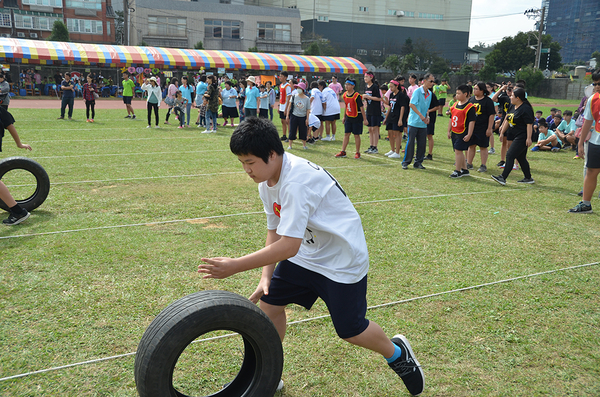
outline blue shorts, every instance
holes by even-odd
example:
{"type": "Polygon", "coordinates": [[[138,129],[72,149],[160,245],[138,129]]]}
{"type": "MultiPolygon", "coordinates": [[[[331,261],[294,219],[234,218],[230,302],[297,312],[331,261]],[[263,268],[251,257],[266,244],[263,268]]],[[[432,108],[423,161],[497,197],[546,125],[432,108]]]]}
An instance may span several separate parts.
{"type": "Polygon", "coordinates": [[[260,299],[268,304],[276,306],[283,306],[294,303],[310,309],[319,296],[326,304],[330,313],[334,326],[339,337],[345,339],[356,336],[365,331],[370,322],[365,318],[367,307],[366,295],[367,289],[367,276],[355,284],[344,284],[335,282],[325,276],[301,267],[285,259],[279,263],[274,272],[269,289],[269,295],[265,295],[260,299]]]}

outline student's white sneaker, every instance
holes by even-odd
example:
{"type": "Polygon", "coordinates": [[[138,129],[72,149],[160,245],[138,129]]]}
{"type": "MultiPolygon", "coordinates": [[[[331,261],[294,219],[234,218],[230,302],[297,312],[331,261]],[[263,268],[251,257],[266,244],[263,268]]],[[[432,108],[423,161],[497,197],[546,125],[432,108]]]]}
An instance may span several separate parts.
{"type": "Polygon", "coordinates": [[[331,141],[335,141],[335,135],[332,135],[331,140],[331,141]]]}
{"type": "Polygon", "coordinates": [[[404,157],[399,154],[394,152],[394,153],[389,156],[388,157],[388,158],[392,158],[397,159],[402,158],[404,157]]]}
{"type": "Polygon", "coordinates": [[[284,385],[283,379],[282,381],[281,379],[276,390],[277,391],[281,391],[283,389],[284,385]]]}
{"type": "Polygon", "coordinates": [[[396,153],[392,150],[391,150],[383,155],[387,156],[385,157],[392,155],[394,153],[396,153]]]}
{"type": "Polygon", "coordinates": [[[329,135],[327,136],[322,138],[321,140],[324,141],[331,141],[331,137],[329,135]]]}
{"type": "Polygon", "coordinates": [[[207,130],[200,132],[204,134],[207,133],[205,134],[212,133],[212,130],[207,129],[207,130]]]}

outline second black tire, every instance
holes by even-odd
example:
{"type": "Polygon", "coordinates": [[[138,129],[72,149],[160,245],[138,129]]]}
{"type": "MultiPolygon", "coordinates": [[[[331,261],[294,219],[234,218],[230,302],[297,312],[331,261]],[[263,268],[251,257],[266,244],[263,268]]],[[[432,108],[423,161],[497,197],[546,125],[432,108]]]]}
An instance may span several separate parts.
{"type": "Polygon", "coordinates": [[[226,397],[269,397],[274,395],[280,380],[283,368],[283,349],[278,333],[270,319],[255,305],[246,298],[230,292],[222,291],[201,291],[187,296],[172,303],[155,318],[144,333],[137,350],[134,369],[136,385],[140,397],[186,397],[173,387],[173,372],[178,359],[187,346],[197,338],[209,332],[219,330],[228,330],[240,334],[244,342],[244,359],[239,372],[233,381],[211,396],[226,397]]]}
{"type": "MultiPolygon", "coordinates": [[[[0,160],[0,181],[6,173],[17,169],[21,169],[29,172],[36,178],[36,188],[33,194],[24,199],[16,199],[17,203],[28,211],[31,211],[39,207],[46,199],[49,193],[50,187],[50,182],[48,174],[40,164],[35,161],[25,157],[12,157],[0,160]]],[[[0,208],[1,208],[7,211],[9,210],[8,206],[0,199],[0,208]]]]}

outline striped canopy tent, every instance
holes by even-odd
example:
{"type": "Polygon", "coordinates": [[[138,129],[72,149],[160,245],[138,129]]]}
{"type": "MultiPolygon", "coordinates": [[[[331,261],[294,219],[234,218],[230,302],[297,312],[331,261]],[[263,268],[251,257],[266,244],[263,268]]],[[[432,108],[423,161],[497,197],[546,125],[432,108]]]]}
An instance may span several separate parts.
{"type": "Polygon", "coordinates": [[[90,65],[114,67],[143,67],[167,69],[208,69],[212,68],[266,70],[283,70],[293,72],[339,73],[344,74],[362,74],[367,70],[363,64],[354,58],[344,57],[309,56],[214,50],[179,49],[155,47],[128,46],[43,41],[8,38],[0,38],[0,59],[9,63],[57,65],[90,65]]]}

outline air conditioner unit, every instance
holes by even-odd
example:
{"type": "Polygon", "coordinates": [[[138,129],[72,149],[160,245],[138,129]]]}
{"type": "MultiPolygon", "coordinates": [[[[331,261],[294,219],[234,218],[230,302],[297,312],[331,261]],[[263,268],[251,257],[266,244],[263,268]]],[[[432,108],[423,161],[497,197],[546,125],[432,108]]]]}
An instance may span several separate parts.
{"type": "Polygon", "coordinates": [[[36,33],[30,33],[30,38],[34,38],[36,39],[38,38],[38,34],[36,33]]]}
{"type": "Polygon", "coordinates": [[[26,37],[25,36],[25,33],[21,32],[17,32],[17,37],[22,38],[26,37]]]}
{"type": "Polygon", "coordinates": [[[11,36],[10,34],[6,33],[2,33],[1,35],[0,33],[0,37],[6,38],[10,38],[11,36]]]}
{"type": "Polygon", "coordinates": [[[396,16],[399,17],[404,17],[405,15],[404,11],[397,11],[396,16]]]}

